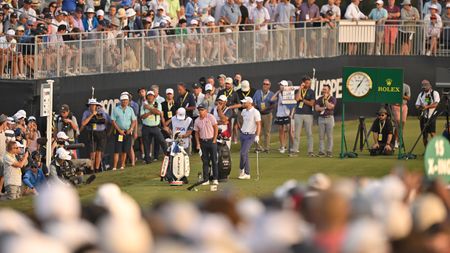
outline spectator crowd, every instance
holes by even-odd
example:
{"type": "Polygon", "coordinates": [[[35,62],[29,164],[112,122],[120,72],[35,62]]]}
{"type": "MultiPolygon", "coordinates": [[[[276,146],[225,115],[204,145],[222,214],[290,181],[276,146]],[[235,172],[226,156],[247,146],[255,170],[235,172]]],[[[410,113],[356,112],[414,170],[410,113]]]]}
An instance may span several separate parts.
{"type": "MultiPolygon", "coordinates": [[[[46,76],[54,76],[75,75],[84,71],[88,64],[81,64],[79,39],[106,39],[102,49],[109,53],[99,53],[99,45],[83,44],[83,53],[88,53],[93,56],[88,62],[104,61],[106,69],[113,71],[139,71],[143,51],[145,56],[143,65],[157,68],[185,66],[214,62],[222,64],[235,63],[239,57],[246,57],[249,53],[248,48],[238,48],[238,42],[253,46],[261,59],[267,59],[269,52],[274,51],[272,57],[276,59],[287,59],[289,50],[298,56],[334,55],[336,51],[335,44],[336,23],[341,19],[354,20],[363,20],[367,19],[376,21],[376,39],[368,53],[373,54],[410,54],[417,34],[417,26],[421,20],[426,26],[423,32],[427,40],[427,49],[423,54],[436,55],[441,43],[447,44],[450,39],[448,28],[450,24],[450,2],[434,0],[427,2],[422,6],[413,6],[410,0],[400,2],[379,0],[373,3],[376,7],[366,14],[361,11],[360,0],[354,0],[347,6],[339,0],[331,0],[319,7],[315,0],[297,0],[290,2],[286,0],[191,0],[187,1],[171,0],[129,0],[117,1],[105,0],[87,1],[67,0],[52,2],[34,0],[14,1],[2,2],[0,14],[0,73],[3,77],[24,78],[40,71],[46,72],[46,76]],[[276,46],[269,43],[268,30],[275,30],[276,46]],[[234,32],[256,30],[255,42],[250,43],[254,38],[247,33],[243,33],[239,36],[234,32]],[[319,52],[318,46],[320,39],[325,44],[326,51],[319,52]],[[295,32],[289,35],[288,28],[307,29],[303,32],[295,32]],[[58,61],[61,73],[56,74],[54,66],[58,61]],[[313,27],[325,27],[321,33],[317,34],[313,27]],[[148,38],[144,43],[130,38],[148,38]],[[39,49],[35,48],[35,42],[39,43],[39,49]],[[35,50],[41,52],[36,57],[35,50]]],[[[358,46],[350,42],[346,50],[350,54],[358,54],[358,46]]]]}
{"type": "Polygon", "coordinates": [[[105,184],[99,187],[92,202],[81,204],[76,190],[68,185],[54,182],[42,189],[41,194],[34,198],[33,220],[18,212],[5,208],[0,210],[0,252],[17,253],[27,252],[31,253],[44,251],[50,253],[86,252],[111,253],[178,252],[283,253],[310,252],[325,253],[447,253],[450,247],[450,227],[449,218],[450,200],[449,189],[439,180],[422,178],[420,174],[398,168],[380,179],[366,178],[343,178],[332,180],[325,174],[319,173],[310,176],[306,182],[291,180],[276,188],[273,193],[261,198],[250,197],[240,198],[233,192],[223,192],[195,202],[167,200],[156,201],[151,208],[141,209],[135,201],[115,184],[105,184]]]}

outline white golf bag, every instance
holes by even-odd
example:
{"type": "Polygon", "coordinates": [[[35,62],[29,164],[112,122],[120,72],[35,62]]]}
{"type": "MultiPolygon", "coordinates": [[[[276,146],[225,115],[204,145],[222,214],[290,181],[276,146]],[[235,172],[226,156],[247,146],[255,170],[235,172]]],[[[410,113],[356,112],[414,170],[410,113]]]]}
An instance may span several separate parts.
{"type": "Polygon", "coordinates": [[[190,171],[190,166],[189,155],[185,150],[183,146],[182,139],[178,137],[178,133],[176,133],[174,139],[167,140],[170,144],[167,151],[162,164],[160,176],[161,176],[161,180],[166,180],[172,185],[180,185],[188,183],[187,179],[189,175],[190,171]]]}

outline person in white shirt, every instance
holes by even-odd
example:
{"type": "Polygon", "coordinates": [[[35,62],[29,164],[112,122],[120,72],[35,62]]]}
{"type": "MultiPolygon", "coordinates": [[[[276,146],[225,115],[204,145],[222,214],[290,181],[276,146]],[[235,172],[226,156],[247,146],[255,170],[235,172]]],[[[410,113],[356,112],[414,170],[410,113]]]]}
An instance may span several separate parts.
{"type": "Polygon", "coordinates": [[[20,148],[25,147],[21,143],[14,141],[7,143],[6,151],[7,151],[3,159],[4,169],[4,181],[6,193],[6,198],[10,200],[21,198],[22,174],[21,169],[28,164],[28,157],[29,153],[26,151],[20,161],[16,158],[20,153],[20,148]]]}
{"type": "Polygon", "coordinates": [[[331,17],[330,18],[337,21],[340,20],[341,16],[341,11],[339,7],[335,5],[335,0],[328,0],[328,4],[322,6],[320,12],[324,17],[330,9],[333,13],[333,16],[331,17]]]}
{"type": "Polygon", "coordinates": [[[263,5],[263,0],[256,0],[256,7],[251,9],[249,16],[250,23],[254,24],[257,31],[256,38],[256,46],[258,50],[258,54],[263,59],[267,58],[268,51],[267,49],[269,45],[268,34],[268,24],[270,21],[270,16],[268,11],[263,5]]]}
{"type": "MultiPolygon", "coordinates": [[[[362,13],[358,6],[360,2],[360,0],[352,0],[352,3],[350,3],[346,10],[345,14],[345,18],[349,20],[355,21],[368,19],[368,17],[362,13]]],[[[355,55],[357,52],[357,44],[355,43],[349,43],[349,47],[348,52],[349,55],[355,55]]]]}
{"type": "Polygon", "coordinates": [[[431,56],[431,54],[432,54],[436,55],[437,51],[437,47],[443,25],[442,20],[439,14],[438,13],[439,10],[437,5],[434,4],[429,7],[430,13],[426,15],[425,14],[424,20],[426,27],[426,34],[429,40],[429,48],[426,54],[427,56],[431,56]]]}
{"type": "Polygon", "coordinates": [[[32,21],[33,23],[36,22],[36,16],[37,16],[36,12],[32,7],[31,9],[32,0],[24,0],[24,4],[22,8],[19,9],[19,14],[28,14],[28,19],[32,21]]]}
{"type": "Polygon", "coordinates": [[[220,95],[218,99],[217,100],[217,104],[214,108],[211,113],[215,118],[218,123],[218,128],[221,136],[227,139],[226,143],[229,149],[231,149],[231,119],[233,115],[233,110],[227,107],[227,97],[224,95],[220,95]]]}
{"type": "Polygon", "coordinates": [[[250,165],[248,157],[248,154],[253,142],[259,143],[259,138],[261,127],[261,114],[257,109],[253,107],[253,99],[250,97],[245,97],[241,102],[243,105],[244,110],[242,112],[243,123],[240,130],[241,131],[240,136],[241,145],[240,156],[240,168],[241,172],[238,178],[241,179],[250,179],[250,165]]]}
{"type": "Polygon", "coordinates": [[[279,84],[279,90],[272,96],[271,101],[272,102],[277,102],[276,113],[276,118],[274,122],[274,124],[279,126],[279,135],[280,147],[279,149],[280,153],[285,153],[287,144],[286,135],[286,131],[290,132],[290,131],[289,127],[291,123],[290,114],[290,110],[287,106],[282,103],[282,94],[284,87],[288,87],[288,83],[286,80],[282,80],[279,84]]]}
{"type": "Polygon", "coordinates": [[[431,83],[427,80],[422,80],[422,92],[418,96],[415,104],[417,109],[421,112],[419,119],[420,119],[420,127],[423,134],[423,142],[425,147],[428,143],[428,135],[432,138],[436,135],[436,117],[434,113],[440,101],[440,97],[438,92],[432,89],[431,83]]]}
{"type": "Polygon", "coordinates": [[[191,141],[191,137],[193,129],[193,120],[190,116],[186,116],[186,112],[185,108],[182,107],[177,110],[177,114],[174,118],[173,116],[170,123],[171,127],[172,134],[179,133],[179,137],[182,138],[183,142],[183,149],[188,150],[190,146],[191,141]]]}
{"type": "Polygon", "coordinates": [[[17,42],[14,38],[15,34],[15,32],[13,29],[9,29],[6,33],[6,35],[1,37],[0,38],[0,50],[1,54],[0,59],[0,73],[2,77],[4,75],[5,65],[6,64],[10,61],[12,62],[11,71],[12,69],[12,74],[14,77],[17,76],[18,72],[18,63],[20,59],[19,58],[17,54],[16,49],[17,42]]]}
{"type": "Polygon", "coordinates": [[[152,84],[151,89],[155,94],[156,98],[155,100],[160,104],[161,104],[165,101],[164,97],[160,96],[159,93],[159,86],[157,85],[153,85],[152,84]]]}

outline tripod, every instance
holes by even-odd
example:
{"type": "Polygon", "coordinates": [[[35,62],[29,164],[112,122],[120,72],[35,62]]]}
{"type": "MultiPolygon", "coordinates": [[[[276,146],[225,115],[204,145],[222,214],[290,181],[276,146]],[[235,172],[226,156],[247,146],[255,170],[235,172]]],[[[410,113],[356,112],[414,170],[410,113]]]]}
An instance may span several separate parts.
{"type": "Polygon", "coordinates": [[[365,118],[364,116],[360,116],[359,119],[359,124],[355,140],[353,148],[353,152],[356,152],[358,140],[359,142],[359,148],[360,152],[363,151],[364,145],[368,146],[367,147],[369,150],[368,137],[371,131],[371,129],[369,129],[368,133],[367,131],[365,123],[365,118]]]}

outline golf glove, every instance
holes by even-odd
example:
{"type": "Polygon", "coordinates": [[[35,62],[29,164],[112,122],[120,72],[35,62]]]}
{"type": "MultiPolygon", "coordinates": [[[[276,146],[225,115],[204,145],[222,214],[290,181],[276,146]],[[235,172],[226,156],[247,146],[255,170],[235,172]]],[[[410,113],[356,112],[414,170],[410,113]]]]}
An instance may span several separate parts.
{"type": "Polygon", "coordinates": [[[259,136],[255,136],[255,142],[258,143],[259,143],[259,136]]]}

